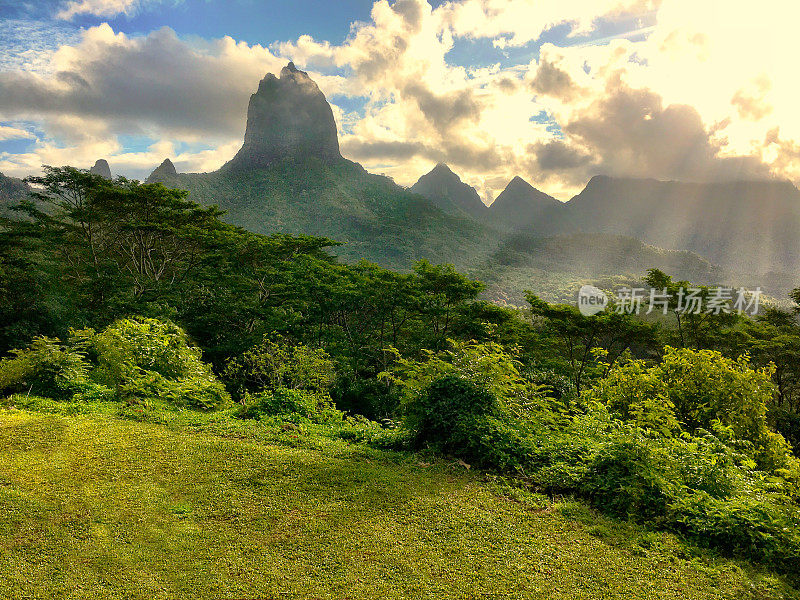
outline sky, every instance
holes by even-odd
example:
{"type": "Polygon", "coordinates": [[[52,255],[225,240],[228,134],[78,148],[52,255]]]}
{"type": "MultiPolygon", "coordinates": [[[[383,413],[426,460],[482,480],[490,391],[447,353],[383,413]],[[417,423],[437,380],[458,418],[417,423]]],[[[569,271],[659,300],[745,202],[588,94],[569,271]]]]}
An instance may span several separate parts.
{"type": "Polygon", "coordinates": [[[0,0],[0,172],[17,177],[39,173],[43,164],[89,168],[99,157],[109,160],[113,174],[142,179],[166,157],[182,172],[214,171],[231,158],[242,144],[248,99],[266,73],[277,73],[290,59],[316,81],[333,107],[343,155],[408,187],[438,162],[445,162],[490,203],[515,175],[564,201],[579,191],[593,175],[699,181],[781,178],[800,183],[800,88],[795,80],[800,4],[783,0],[461,0],[427,2],[423,0],[293,0],[0,0]]]}

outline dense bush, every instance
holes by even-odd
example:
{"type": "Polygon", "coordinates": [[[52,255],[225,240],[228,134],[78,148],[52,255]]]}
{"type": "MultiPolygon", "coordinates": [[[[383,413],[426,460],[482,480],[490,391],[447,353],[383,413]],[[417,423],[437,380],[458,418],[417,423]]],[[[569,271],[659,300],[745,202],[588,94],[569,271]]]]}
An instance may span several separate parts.
{"type": "Polygon", "coordinates": [[[243,398],[243,405],[237,409],[236,414],[240,419],[260,419],[270,417],[280,417],[283,421],[327,423],[341,420],[344,416],[333,407],[331,402],[324,397],[308,391],[280,388],[252,395],[247,392],[243,398]]]}
{"type": "Polygon", "coordinates": [[[406,424],[413,433],[415,447],[428,446],[440,452],[460,458],[472,464],[502,471],[512,471],[521,469],[531,449],[521,428],[510,413],[504,409],[493,394],[473,382],[451,375],[447,375],[433,382],[423,390],[416,402],[410,404],[406,417],[406,424]]]}
{"type": "Polygon", "coordinates": [[[785,470],[789,465],[789,448],[783,439],[768,428],[766,414],[775,390],[769,369],[752,369],[746,355],[734,361],[716,351],[667,348],[662,362],[648,368],[639,360],[616,366],[587,395],[603,402],[615,416],[661,435],[672,435],[684,432],[695,434],[701,431],[710,431],[747,451],[767,471],[785,470]]]}
{"type": "Polygon", "coordinates": [[[87,334],[89,343],[96,353],[98,364],[96,378],[116,390],[118,398],[132,402],[154,402],[163,401],[172,406],[197,408],[205,410],[222,407],[230,398],[223,385],[217,379],[208,365],[202,361],[200,350],[190,345],[184,331],[172,323],[146,318],[130,318],[118,320],[100,333],[95,335],[87,334]]]}
{"type": "Polygon", "coordinates": [[[756,497],[743,495],[723,499],[715,498],[704,492],[683,493],[669,507],[671,529],[687,534],[699,544],[723,549],[725,553],[765,562],[795,576],[800,572],[800,507],[777,494],[762,494],[756,497]]]}
{"type": "Polygon", "coordinates": [[[677,485],[679,481],[672,462],[662,449],[641,439],[632,438],[618,440],[603,447],[591,462],[586,476],[582,484],[582,491],[592,500],[594,504],[606,512],[619,517],[655,520],[663,519],[670,498],[674,493],[672,488],[677,485]]]}
{"type": "Polygon", "coordinates": [[[81,348],[66,344],[54,338],[36,337],[27,349],[14,351],[12,357],[0,361],[0,393],[17,391],[58,400],[68,400],[77,395],[82,399],[91,400],[105,400],[111,396],[111,390],[92,381],[89,377],[92,366],[87,360],[85,352],[81,348]]]}
{"type": "Polygon", "coordinates": [[[302,344],[293,344],[281,336],[266,336],[261,343],[250,348],[239,356],[230,358],[226,364],[225,375],[240,395],[281,389],[302,390],[318,395],[327,395],[335,379],[335,370],[333,362],[324,350],[310,348],[302,344]]]}
{"type": "Polygon", "coordinates": [[[450,349],[437,354],[428,352],[423,361],[406,360],[398,355],[395,367],[383,375],[400,390],[405,426],[409,429],[417,447],[426,446],[484,467],[506,471],[522,471],[528,456],[533,450],[527,431],[526,423],[553,424],[560,418],[544,388],[523,377],[518,368],[519,363],[497,343],[458,342],[450,340],[450,349]]]}
{"type": "Polygon", "coordinates": [[[98,334],[91,330],[73,331],[67,344],[55,339],[41,337],[35,339],[29,348],[15,352],[13,357],[0,361],[0,391],[21,391],[58,400],[91,401],[122,400],[135,403],[159,403],[171,406],[211,409],[220,407],[230,400],[228,393],[201,358],[200,351],[189,344],[184,332],[173,324],[153,319],[133,318],[117,321],[98,334]]]}
{"type": "Polygon", "coordinates": [[[424,389],[416,401],[408,407],[406,424],[416,434],[418,445],[427,443],[449,452],[455,432],[463,427],[461,420],[500,414],[499,404],[495,396],[488,391],[471,382],[452,375],[448,375],[434,381],[424,389]]]}
{"type": "Polygon", "coordinates": [[[395,363],[390,370],[380,374],[398,389],[401,396],[401,408],[404,413],[412,413],[416,410],[413,406],[428,387],[441,378],[451,376],[468,381],[492,395],[498,404],[499,410],[519,418],[546,418],[550,416],[551,399],[548,394],[548,388],[524,377],[519,370],[521,364],[500,344],[493,342],[478,343],[474,341],[464,342],[449,340],[450,349],[438,353],[423,351],[424,360],[418,361],[404,358],[394,349],[395,363]]]}
{"type": "Polygon", "coordinates": [[[691,536],[699,542],[731,555],[757,558],[789,572],[796,572],[800,558],[800,512],[792,483],[755,471],[755,463],[712,434],[706,433],[701,436],[657,437],[632,425],[604,419],[600,410],[577,418],[568,427],[548,433],[541,431],[532,433],[530,443],[536,449],[525,464],[526,479],[538,490],[553,493],[575,493],[587,498],[599,509],[614,516],[642,521],[691,536]]]}

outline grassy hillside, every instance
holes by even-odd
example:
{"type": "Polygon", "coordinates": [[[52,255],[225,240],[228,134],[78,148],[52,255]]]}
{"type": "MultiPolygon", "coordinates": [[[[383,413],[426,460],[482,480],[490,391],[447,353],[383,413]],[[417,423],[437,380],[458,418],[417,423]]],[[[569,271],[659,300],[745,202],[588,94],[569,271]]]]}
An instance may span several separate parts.
{"type": "Polygon", "coordinates": [[[781,579],[743,564],[711,557],[671,537],[602,518],[575,501],[556,501],[514,489],[454,463],[409,454],[385,452],[335,438],[332,433],[233,421],[185,413],[162,423],[139,423],[107,415],[62,416],[7,410],[0,413],[0,446],[5,450],[0,465],[0,598],[384,598],[765,598],[798,597],[781,579]]]}

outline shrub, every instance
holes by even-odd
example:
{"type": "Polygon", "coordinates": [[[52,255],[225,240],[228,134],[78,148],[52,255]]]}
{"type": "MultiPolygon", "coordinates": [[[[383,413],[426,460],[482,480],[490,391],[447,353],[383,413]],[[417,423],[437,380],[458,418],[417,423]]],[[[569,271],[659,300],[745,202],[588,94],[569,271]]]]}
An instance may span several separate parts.
{"type": "Polygon", "coordinates": [[[769,369],[752,369],[746,355],[732,361],[716,351],[667,348],[663,361],[653,369],[653,374],[665,383],[667,396],[675,406],[676,416],[687,431],[693,432],[699,429],[712,430],[716,423],[731,427],[734,438],[757,441],[766,428],[766,407],[771,401],[775,390],[769,369]]]}
{"type": "Polygon", "coordinates": [[[278,388],[278,389],[253,395],[245,394],[243,405],[236,411],[236,416],[243,419],[261,419],[267,417],[280,417],[284,420],[300,422],[305,421],[320,423],[335,421],[341,421],[343,414],[333,408],[330,401],[326,401],[318,395],[309,391],[278,388]]]}
{"type": "Polygon", "coordinates": [[[262,342],[246,351],[241,355],[228,361],[225,370],[225,375],[232,383],[239,394],[269,391],[281,389],[302,390],[319,395],[327,395],[335,380],[335,370],[333,362],[323,349],[313,349],[301,344],[292,344],[279,335],[272,338],[265,336],[262,342]]]}
{"type": "Polygon", "coordinates": [[[614,366],[605,378],[599,381],[593,389],[587,394],[600,401],[617,417],[625,421],[629,421],[646,430],[651,430],[664,435],[672,435],[680,430],[680,425],[675,415],[675,407],[669,396],[666,384],[652,369],[646,369],[642,361],[632,361],[614,366]]]}
{"type": "Polygon", "coordinates": [[[196,408],[206,410],[223,407],[230,400],[230,396],[214,375],[209,366],[201,360],[201,350],[189,345],[186,334],[177,326],[171,323],[147,318],[131,318],[118,320],[100,333],[89,337],[88,342],[96,353],[98,364],[96,376],[99,380],[115,390],[118,398],[127,401],[148,403],[163,401],[174,406],[196,408]]]}
{"type": "Polygon", "coordinates": [[[175,380],[165,380],[159,395],[174,406],[195,408],[203,410],[211,410],[223,407],[229,402],[230,397],[223,384],[209,372],[190,377],[186,377],[175,380]]]}
{"type": "Polygon", "coordinates": [[[702,545],[721,548],[728,554],[743,556],[771,564],[789,573],[800,574],[800,507],[775,494],[756,497],[740,496],[722,500],[703,492],[684,493],[670,504],[669,509],[673,529],[689,535],[702,545]]]}
{"type": "Polygon", "coordinates": [[[656,520],[663,518],[669,501],[675,492],[674,487],[678,484],[679,478],[674,465],[661,449],[642,439],[632,438],[616,441],[603,448],[595,457],[582,484],[582,490],[596,506],[606,512],[619,517],[656,520]]]}
{"type": "Polygon", "coordinates": [[[403,358],[395,349],[390,350],[395,354],[395,365],[380,376],[399,388],[401,398],[401,407],[405,413],[427,388],[437,380],[450,376],[468,381],[492,394],[503,410],[520,418],[543,418],[550,415],[550,401],[546,386],[537,384],[523,377],[519,370],[520,364],[498,343],[461,342],[449,340],[450,349],[440,353],[424,351],[424,360],[418,361],[403,358]]]}
{"type": "Polygon", "coordinates": [[[458,420],[449,439],[441,450],[477,466],[502,472],[524,472],[529,456],[534,450],[533,441],[511,420],[502,418],[489,414],[484,415],[472,414],[458,420]]]}
{"type": "Polygon", "coordinates": [[[112,393],[109,389],[90,381],[89,374],[92,366],[86,359],[85,353],[80,349],[63,344],[59,339],[44,337],[36,337],[27,349],[14,351],[14,356],[0,361],[0,392],[22,392],[51,398],[57,400],[68,400],[77,394],[81,400],[107,400],[112,393]]]}
{"type": "Polygon", "coordinates": [[[499,413],[499,405],[495,396],[486,390],[471,382],[452,375],[447,375],[431,383],[408,408],[406,424],[416,435],[417,445],[429,444],[446,450],[461,420],[465,418],[480,417],[499,413]]]}
{"type": "Polygon", "coordinates": [[[479,466],[501,471],[521,470],[532,448],[522,428],[489,391],[472,382],[452,375],[448,375],[432,382],[408,408],[406,426],[411,430],[416,447],[427,446],[479,466]]]}
{"type": "Polygon", "coordinates": [[[673,349],[668,347],[662,362],[648,369],[639,360],[616,366],[587,395],[603,402],[615,416],[661,435],[669,436],[683,431],[693,435],[701,431],[712,431],[719,437],[746,449],[764,470],[773,471],[789,468],[789,449],[783,440],[768,428],[766,417],[767,406],[771,401],[774,390],[770,369],[752,369],[746,356],[733,361],[712,350],[673,349]]]}

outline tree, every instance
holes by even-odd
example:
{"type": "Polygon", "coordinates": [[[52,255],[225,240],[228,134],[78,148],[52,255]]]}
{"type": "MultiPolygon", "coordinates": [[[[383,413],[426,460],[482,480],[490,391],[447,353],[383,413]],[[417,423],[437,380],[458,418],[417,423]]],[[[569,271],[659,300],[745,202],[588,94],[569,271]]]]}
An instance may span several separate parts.
{"type": "Polygon", "coordinates": [[[584,389],[586,380],[605,375],[608,371],[623,354],[636,346],[644,348],[653,342],[655,335],[655,326],[637,319],[633,316],[615,313],[608,310],[593,316],[585,316],[574,306],[559,304],[551,305],[530,292],[526,292],[526,297],[531,307],[532,314],[541,321],[541,326],[559,342],[564,356],[568,363],[571,378],[578,394],[584,389]]]}
{"type": "Polygon", "coordinates": [[[649,269],[644,283],[659,292],[665,291],[669,295],[668,309],[676,318],[676,339],[667,340],[678,347],[707,348],[724,350],[737,342],[735,334],[735,325],[740,322],[740,316],[732,312],[727,313],[723,311],[716,313],[705,310],[711,294],[710,287],[695,285],[687,281],[673,281],[672,277],[657,269],[649,269]],[[687,310],[686,295],[690,290],[695,290],[697,296],[701,301],[702,311],[687,310]]]}
{"type": "Polygon", "coordinates": [[[483,284],[458,273],[452,265],[433,265],[426,260],[421,260],[414,266],[415,307],[424,322],[429,342],[426,348],[437,349],[444,347],[459,306],[476,298],[483,288],[483,284]]]}

